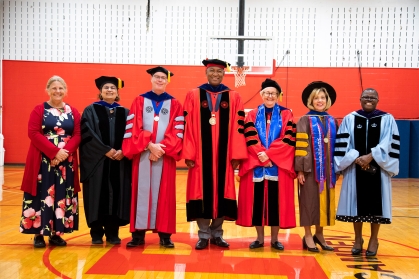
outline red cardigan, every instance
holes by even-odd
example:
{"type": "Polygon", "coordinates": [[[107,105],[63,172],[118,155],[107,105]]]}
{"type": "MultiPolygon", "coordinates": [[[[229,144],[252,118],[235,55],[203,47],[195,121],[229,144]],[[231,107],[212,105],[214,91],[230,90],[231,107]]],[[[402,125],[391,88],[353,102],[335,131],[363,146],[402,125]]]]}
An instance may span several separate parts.
{"type": "MultiPolygon", "coordinates": [[[[52,160],[60,149],[48,140],[44,135],[42,130],[42,126],[44,110],[44,103],[36,106],[30,115],[28,126],[28,136],[31,141],[27,156],[23,179],[21,187],[21,190],[35,196],[37,195],[37,179],[41,162],[41,152],[52,160]]],[[[70,106],[74,119],[74,127],[72,136],[65,146],[65,149],[69,151],[69,154],[73,154],[74,187],[75,192],[79,192],[80,188],[78,172],[77,149],[81,140],[80,127],[80,114],[74,107],[70,106]]]]}

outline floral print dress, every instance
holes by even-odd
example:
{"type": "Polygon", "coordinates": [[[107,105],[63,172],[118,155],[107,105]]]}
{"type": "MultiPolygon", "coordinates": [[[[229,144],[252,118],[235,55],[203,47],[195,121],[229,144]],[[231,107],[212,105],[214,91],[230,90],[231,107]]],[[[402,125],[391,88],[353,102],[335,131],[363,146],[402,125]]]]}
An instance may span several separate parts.
{"type": "MultiPolygon", "coordinates": [[[[78,195],[74,192],[73,156],[69,155],[67,159],[54,167],[50,166],[50,159],[42,153],[42,160],[38,176],[37,196],[25,192],[23,202],[23,211],[20,223],[20,232],[30,234],[39,234],[47,236],[51,236],[53,232],[58,235],[71,232],[78,229],[78,195]]],[[[73,133],[74,123],[73,115],[70,106],[66,105],[61,109],[54,108],[45,102],[42,128],[45,137],[56,146],[63,149],[73,133]]]]}

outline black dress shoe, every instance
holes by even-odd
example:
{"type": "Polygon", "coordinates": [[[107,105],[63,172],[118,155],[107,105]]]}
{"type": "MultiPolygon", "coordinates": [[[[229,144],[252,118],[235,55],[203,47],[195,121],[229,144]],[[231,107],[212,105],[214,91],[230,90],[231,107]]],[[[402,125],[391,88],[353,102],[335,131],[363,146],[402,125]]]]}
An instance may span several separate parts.
{"type": "Polygon", "coordinates": [[[207,247],[208,245],[209,240],[207,239],[200,238],[196,244],[195,249],[197,250],[201,250],[207,247]]]}
{"type": "Polygon", "coordinates": [[[302,239],[303,248],[306,249],[311,252],[315,252],[318,253],[319,251],[320,250],[316,247],[308,247],[305,240],[305,239],[304,235],[302,239]]]}
{"type": "Polygon", "coordinates": [[[92,239],[92,244],[97,245],[103,244],[103,240],[101,239],[92,239]]]}
{"type": "Polygon", "coordinates": [[[160,245],[167,248],[174,248],[175,246],[173,242],[172,242],[170,238],[160,238],[160,245]]]}
{"type": "Polygon", "coordinates": [[[110,244],[117,245],[121,244],[121,239],[118,237],[113,237],[106,240],[106,241],[110,243],[110,244]]]}
{"type": "Polygon", "coordinates": [[[277,250],[284,250],[284,247],[282,243],[278,241],[273,242],[275,243],[271,243],[271,247],[277,250]]]}
{"type": "Polygon", "coordinates": [[[65,246],[67,245],[66,241],[62,239],[59,235],[52,235],[49,239],[49,244],[53,246],[65,246]]]}
{"type": "Polygon", "coordinates": [[[34,247],[37,248],[42,248],[46,247],[46,245],[43,235],[38,235],[34,237],[34,247]]]}
{"type": "Polygon", "coordinates": [[[145,244],[145,240],[144,239],[136,238],[132,238],[132,240],[127,243],[126,246],[127,248],[141,246],[139,245],[143,245],[145,244]]]}
{"type": "Polygon", "coordinates": [[[229,247],[229,243],[228,243],[221,237],[214,237],[216,238],[211,238],[210,241],[211,244],[214,244],[220,247],[229,247]]]}
{"type": "Polygon", "coordinates": [[[376,256],[377,252],[378,252],[378,248],[379,244],[377,242],[377,247],[375,252],[373,252],[369,250],[366,251],[365,255],[368,257],[376,256]]]}
{"type": "Polygon", "coordinates": [[[264,243],[262,243],[257,240],[255,241],[253,241],[249,246],[250,250],[251,249],[259,248],[264,246],[264,243]]]}
{"type": "Polygon", "coordinates": [[[323,245],[320,241],[316,236],[315,234],[313,237],[314,244],[315,243],[316,243],[320,245],[322,249],[323,250],[330,251],[334,251],[334,248],[330,246],[326,245],[323,245]]]}
{"type": "Polygon", "coordinates": [[[361,254],[363,249],[362,248],[364,241],[362,238],[361,247],[360,249],[356,248],[352,248],[351,250],[351,254],[355,256],[359,255],[361,254]]]}

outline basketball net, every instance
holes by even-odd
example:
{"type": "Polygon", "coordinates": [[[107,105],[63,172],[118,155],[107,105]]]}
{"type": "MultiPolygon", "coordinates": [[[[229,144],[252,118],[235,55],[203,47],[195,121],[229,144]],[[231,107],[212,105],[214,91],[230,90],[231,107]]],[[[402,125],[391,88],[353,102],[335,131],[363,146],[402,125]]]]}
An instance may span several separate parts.
{"type": "Polygon", "coordinates": [[[236,89],[238,87],[244,86],[246,85],[245,81],[246,71],[250,70],[249,69],[249,66],[237,67],[239,66],[231,66],[232,70],[234,70],[235,81],[235,85],[236,89]]]}

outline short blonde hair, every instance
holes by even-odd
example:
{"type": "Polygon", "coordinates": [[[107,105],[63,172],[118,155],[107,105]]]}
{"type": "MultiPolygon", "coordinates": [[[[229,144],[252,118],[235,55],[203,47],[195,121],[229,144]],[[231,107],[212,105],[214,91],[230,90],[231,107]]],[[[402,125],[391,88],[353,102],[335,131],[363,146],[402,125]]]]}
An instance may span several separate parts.
{"type": "Polygon", "coordinates": [[[307,107],[311,110],[315,110],[315,108],[313,106],[313,99],[321,93],[323,92],[325,95],[327,100],[326,102],[326,106],[324,110],[325,111],[327,111],[331,106],[332,105],[330,97],[327,91],[324,87],[319,88],[313,89],[313,90],[309,96],[307,102],[307,107]]]}
{"type": "Polygon", "coordinates": [[[60,82],[63,86],[66,91],[67,91],[67,86],[65,81],[59,76],[55,76],[57,75],[53,76],[48,80],[48,81],[46,85],[46,89],[48,90],[52,83],[56,81],[60,82]]]}

